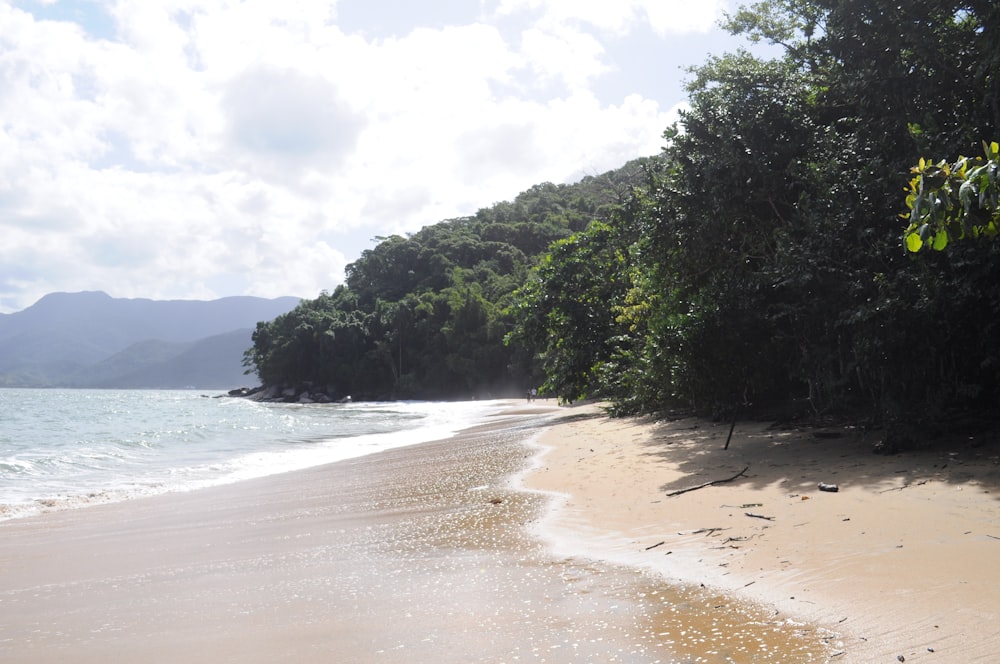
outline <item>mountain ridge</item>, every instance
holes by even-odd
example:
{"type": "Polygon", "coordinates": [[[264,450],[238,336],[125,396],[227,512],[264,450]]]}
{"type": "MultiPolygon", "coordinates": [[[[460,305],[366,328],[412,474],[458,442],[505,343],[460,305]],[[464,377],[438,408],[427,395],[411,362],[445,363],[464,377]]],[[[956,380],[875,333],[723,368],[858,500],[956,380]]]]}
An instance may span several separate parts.
{"type": "Polygon", "coordinates": [[[243,375],[242,354],[251,344],[251,333],[259,321],[271,320],[299,305],[299,297],[262,298],[251,296],[233,296],[211,300],[155,300],[144,298],[115,298],[102,291],[84,291],[75,293],[58,292],[45,295],[31,306],[19,312],[0,314],[0,386],[21,387],[123,387],[166,388],[189,387],[219,388],[232,386],[243,375]]]}

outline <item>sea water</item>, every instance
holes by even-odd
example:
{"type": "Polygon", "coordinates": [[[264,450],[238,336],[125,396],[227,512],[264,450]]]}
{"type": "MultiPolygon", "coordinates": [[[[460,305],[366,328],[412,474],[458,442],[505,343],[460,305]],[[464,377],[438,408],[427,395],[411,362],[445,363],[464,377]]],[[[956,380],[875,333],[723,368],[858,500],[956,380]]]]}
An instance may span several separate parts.
{"type": "Polygon", "coordinates": [[[444,438],[502,410],[502,401],[438,402],[387,402],[332,404],[263,403],[241,398],[211,396],[193,391],[17,389],[0,389],[0,520],[56,509],[229,483],[375,453],[382,450],[444,438]]]}

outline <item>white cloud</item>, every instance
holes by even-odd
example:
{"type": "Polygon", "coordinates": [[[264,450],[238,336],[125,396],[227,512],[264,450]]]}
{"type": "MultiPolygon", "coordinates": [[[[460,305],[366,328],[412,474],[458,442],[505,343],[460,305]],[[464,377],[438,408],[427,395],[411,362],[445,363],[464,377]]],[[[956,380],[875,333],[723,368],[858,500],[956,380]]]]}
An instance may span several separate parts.
{"type": "Polygon", "coordinates": [[[337,24],[337,2],[316,0],[107,0],[88,9],[107,12],[104,32],[65,20],[41,20],[4,2],[0,7],[0,312],[21,309],[51,290],[101,289],[127,297],[215,297],[243,293],[310,297],[341,282],[344,268],[375,236],[406,232],[510,198],[531,185],[610,169],[633,157],[655,153],[674,110],[639,94],[600,100],[595,83],[611,75],[604,39],[645,25],[665,34],[675,30],[700,30],[718,10],[712,1],[695,5],[660,1],[508,0],[486,3],[476,22],[424,21],[446,27],[347,34],[337,24]]]}
{"type": "Polygon", "coordinates": [[[618,0],[613,2],[606,0],[499,0],[496,12],[501,15],[509,15],[527,11],[539,13],[541,25],[545,26],[581,23],[614,33],[625,33],[637,23],[647,21],[656,32],[664,35],[695,31],[706,32],[711,29],[728,3],[724,0],[705,0],[701,2],[691,2],[687,0],[618,0]]]}
{"type": "Polygon", "coordinates": [[[362,125],[361,118],[349,108],[332,83],[322,77],[306,75],[292,69],[281,71],[268,68],[255,68],[242,73],[230,82],[223,96],[222,106],[229,128],[229,147],[238,152],[246,152],[251,162],[246,169],[255,170],[252,159],[273,160],[287,168],[297,162],[330,168],[338,165],[352,152],[362,125]]]}
{"type": "Polygon", "coordinates": [[[581,22],[607,30],[622,33],[635,18],[635,0],[619,0],[615,2],[604,0],[500,0],[496,10],[499,15],[510,15],[525,12],[534,12],[540,15],[540,24],[546,28],[555,25],[561,25],[571,22],[581,22]]]}
{"type": "Polygon", "coordinates": [[[600,43],[591,35],[562,27],[558,27],[550,31],[546,31],[535,28],[524,31],[522,38],[522,51],[525,57],[531,64],[531,68],[543,82],[550,79],[559,79],[571,90],[577,90],[586,87],[591,79],[609,70],[601,60],[604,50],[600,43]]]}
{"type": "Polygon", "coordinates": [[[725,0],[702,0],[698,2],[692,2],[685,0],[637,0],[637,5],[656,32],[663,35],[692,32],[705,33],[712,29],[722,16],[723,11],[729,6],[725,0]]]}

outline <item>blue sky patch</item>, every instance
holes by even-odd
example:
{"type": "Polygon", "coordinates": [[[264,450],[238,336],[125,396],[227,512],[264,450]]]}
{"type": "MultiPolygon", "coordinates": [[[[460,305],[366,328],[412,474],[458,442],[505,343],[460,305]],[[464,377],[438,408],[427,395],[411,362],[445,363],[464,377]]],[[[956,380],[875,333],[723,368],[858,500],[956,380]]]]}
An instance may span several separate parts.
{"type": "Polygon", "coordinates": [[[79,25],[90,36],[96,39],[113,40],[116,35],[116,27],[113,19],[107,12],[101,3],[94,0],[59,0],[51,3],[47,3],[36,0],[13,0],[13,6],[31,14],[38,20],[69,22],[79,25]]]}

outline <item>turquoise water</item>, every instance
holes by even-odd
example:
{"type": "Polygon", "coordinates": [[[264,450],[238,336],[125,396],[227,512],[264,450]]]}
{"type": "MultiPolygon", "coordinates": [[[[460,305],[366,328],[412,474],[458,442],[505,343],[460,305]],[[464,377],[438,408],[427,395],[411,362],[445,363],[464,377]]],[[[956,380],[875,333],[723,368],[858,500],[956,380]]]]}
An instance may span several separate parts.
{"type": "Polygon", "coordinates": [[[272,404],[227,397],[214,398],[195,391],[0,389],[0,519],[26,515],[49,509],[75,507],[145,495],[217,485],[317,465],[446,437],[500,411],[503,402],[396,402],[333,404],[272,404]]]}

